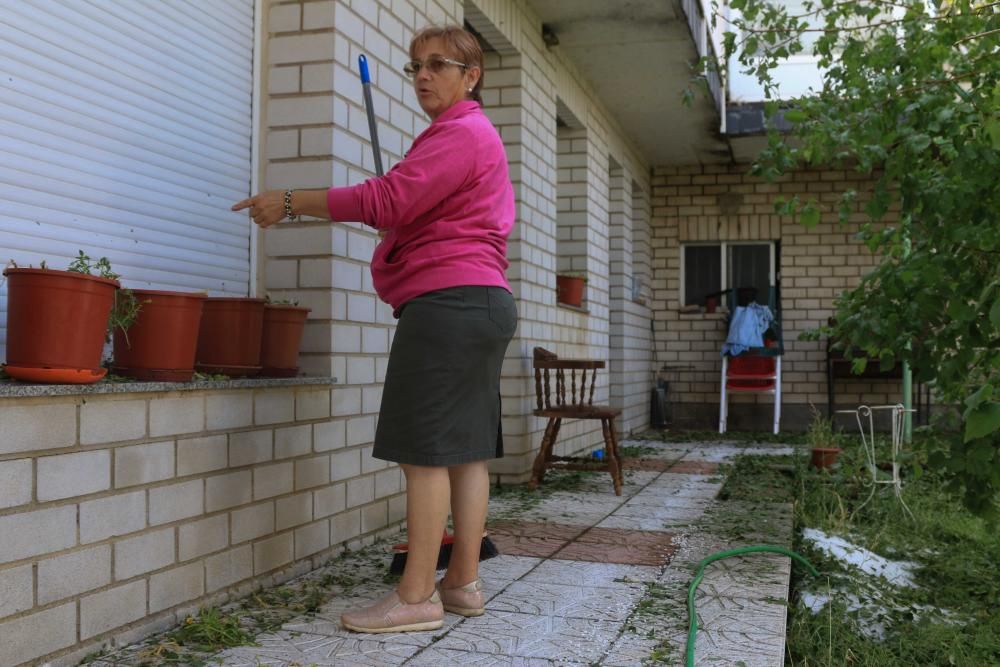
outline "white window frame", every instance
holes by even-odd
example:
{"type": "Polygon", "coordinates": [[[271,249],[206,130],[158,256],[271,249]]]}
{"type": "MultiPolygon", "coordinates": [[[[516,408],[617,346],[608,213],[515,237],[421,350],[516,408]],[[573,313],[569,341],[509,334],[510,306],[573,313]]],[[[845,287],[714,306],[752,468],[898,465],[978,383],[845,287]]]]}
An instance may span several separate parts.
{"type": "Polygon", "coordinates": [[[705,247],[718,246],[720,251],[720,262],[721,272],[720,281],[721,289],[727,291],[733,289],[729,282],[729,249],[734,246],[769,246],[769,285],[776,285],[776,241],[724,241],[702,242],[685,242],[680,244],[680,273],[678,303],[682,306],[690,305],[685,301],[686,287],[686,247],[705,247]]]}

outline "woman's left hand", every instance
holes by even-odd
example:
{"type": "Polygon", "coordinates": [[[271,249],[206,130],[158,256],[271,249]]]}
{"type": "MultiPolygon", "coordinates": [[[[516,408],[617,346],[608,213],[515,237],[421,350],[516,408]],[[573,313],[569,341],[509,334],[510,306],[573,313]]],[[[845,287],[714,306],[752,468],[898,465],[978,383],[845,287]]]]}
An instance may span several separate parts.
{"type": "Polygon", "coordinates": [[[249,214],[253,221],[263,229],[282,221],[286,216],[284,205],[284,190],[270,190],[258,194],[234,204],[231,210],[238,211],[249,208],[249,214]]]}

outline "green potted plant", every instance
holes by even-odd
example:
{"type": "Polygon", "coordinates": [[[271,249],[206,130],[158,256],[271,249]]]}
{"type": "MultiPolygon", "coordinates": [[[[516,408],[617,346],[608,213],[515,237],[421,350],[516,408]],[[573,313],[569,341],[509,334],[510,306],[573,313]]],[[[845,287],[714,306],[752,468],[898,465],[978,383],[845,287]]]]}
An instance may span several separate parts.
{"type": "Polygon", "coordinates": [[[264,310],[264,317],[261,341],[261,375],[268,377],[294,377],[298,372],[298,356],[305,324],[310,308],[299,306],[295,300],[272,300],[268,295],[264,310]]]}
{"type": "Polygon", "coordinates": [[[558,273],[556,277],[557,297],[557,301],[562,304],[578,307],[582,306],[585,287],[587,280],[586,274],[574,272],[558,273]]]}
{"type": "Polygon", "coordinates": [[[843,450],[837,446],[839,442],[838,437],[834,432],[832,419],[823,416],[813,407],[813,418],[806,435],[806,439],[811,449],[811,464],[818,469],[828,469],[837,462],[843,450]]]}
{"type": "Polygon", "coordinates": [[[100,365],[103,347],[112,327],[128,324],[135,312],[126,294],[116,300],[120,283],[107,258],[102,257],[95,264],[82,250],[65,271],[48,269],[43,262],[40,268],[9,266],[4,271],[8,286],[7,346],[6,373],[15,379],[31,382],[85,384],[99,381],[108,371],[100,365]]]}

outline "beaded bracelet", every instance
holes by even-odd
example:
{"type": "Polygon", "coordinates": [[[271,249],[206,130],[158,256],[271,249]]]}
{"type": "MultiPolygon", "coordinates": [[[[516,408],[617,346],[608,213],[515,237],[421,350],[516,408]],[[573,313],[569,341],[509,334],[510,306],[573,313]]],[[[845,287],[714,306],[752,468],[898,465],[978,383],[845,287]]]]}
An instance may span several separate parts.
{"type": "Polygon", "coordinates": [[[296,216],[294,214],[292,209],[291,200],[292,194],[294,190],[290,188],[285,191],[283,200],[284,206],[284,210],[286,217],[291,220],[294,220],[296,216]]]}

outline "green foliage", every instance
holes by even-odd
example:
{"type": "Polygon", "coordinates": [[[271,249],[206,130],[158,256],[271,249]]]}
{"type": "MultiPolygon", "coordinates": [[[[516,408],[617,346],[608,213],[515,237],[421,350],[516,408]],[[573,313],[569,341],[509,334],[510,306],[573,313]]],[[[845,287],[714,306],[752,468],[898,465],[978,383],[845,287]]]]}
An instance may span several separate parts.
{"type": "Polygon", "coordinates": [[[812,448],[840,448],[843,437],[834,431],[832,418],[826,417],[813,406],[813,418],[805,435],[805,439],[808,445],[812,448]]]}
{"type": "MultiPolygon", "coordinates": [[[[135,322],[141,309],[141,305],[131,289],[119,287],[115,292],[113,306],[109,316],[107,331],[107,337],[109,341],[113,332],[116,328],[121,329],[128,345],[128,338],[127,331],[135,322]]],[[[79,254],[67,267],[68,271],[89,275],[93,275],[112,280],[118,280],[121,276],[113,271],[111,264],[107,257],[101,257],[95,263],[83,250],[79,250],[79,254]]]]}
{"type": "Polygon", "coordinates": [[[187,617],[178,629],[170,633],[169,637],[179,645],[188,647],[194,650],[204,652],[213,652],[224,648],[249,644],[253,643],[253,636],[242,627],[237,616],[223,614],[216,608],[206,608],[200,610],[196,617],[187,617]]]}
{"type": "Polygon", "coordinates": [[[276,305],[289,305],[298,306],[300,302],[296,299],[291,299],[273,298],[269,293],[265,295],[265,300],[267,304],[276,305]]]}
{"type": "Polygon", "coordinates": [[[790,502],[794,500],[796,488],[792,481],[796,470],[801,463],[802,457],[797,455],[789,457],[744,455],[738,458],[735,463],[724,466],[725,482],[718,496],[718,500],[733,500],[779,502],[790,502]]]}
{"type": "Polygon", "coordinates": [[[847,356],[880,359],[883,367],[907,361],[921,382],[931,383],[940,402],[962,409],[964,440],[952,444],[938,459],[972,510],[991,513],[1000,487],[1000,181],[1000,6],[993,2],[962,0],[938,4],[914,0],[844,0],[839,2],[807,0],[791,14],[781,6],[756,0],[734,0],[729,7],[740,11],[723,40],[725,60],[735,55],[744,70],[758,77],[769,99],[768,114],[778,114],[781,91],[773,69],[786,55],[812,52],[825,70],[821,89],[811,96],[784,100],[785,119],[793,124],[794,142],[773,129],[751,172],[770,179],[802,167],[850,169],[871,179],[871,192],[843,191],[837,203],[793,200],[777,203],[779,213],[795,215],[808,227],[824,219],[860,224],[860,239],[884,260],[878,267],[838,298],[835,336],[845,343],[847,356]]]}
{"type": "MultiPolygon", "coordinates": [[[[991,523],[970,513],[945,491],[945,478],[932,469],[919,476],[914,473],[925,466],[930,452],[948,446],[948,442],[928,432],[918,432],[904,467],[903,497],[916,518],[908,519],[889,487],[880,487],[869,502],[871,474],[860,446],[847,447],[832,472],[812,469],[806,448],[788,457],[742,456],[725,467],[726,481],[719,496],[720,500],[792,502],[796,536],[794,550],[808,558],[822,573],[818,580],[793,567],[793,591],[789,607],[786,664],[816,667],[835,665],[897,666],[926,665],[993,665],[1000,659],[1000,580],[995,575],[996,562],[1000,559],[1000,534],[991,523]],[[844,538],[887,558],[915,562],[916,588],[901,588],[868,579],[799,538],[804,528],[816,528],[844,538]],[[832,601],[816,615],[798,601],[804,591],[830,594],[832,601]],[[853,596],[876,600],[879,614],[875,619],[854,604],[853,596]],[[885,640],[879,641],[863,634],[876,623],[886,626],[885,640]]],[[[880,441],[876,448],[880,460],[889,452],[888,442],[880,441]]]]}
{"type": "Polygon", "coordinates": [[[88,275],[97,275],[103,278],[113,280],[117,280],[120,276],[112,270],[111,264],[107,257],[101,257],[95,263],[90,256],[85,254],[83,250],[79,250],[78,255],[67,267],[67,271],[88,275]]]}
{"type": "Polygon", "coordinates": [[[926,464],[930,453],[950,446],[948,441],[928,432],[917,434],[904,469],[903,496],[915,519],[907,518],[889,487],[880,487],[868,503],[870,474],[860,447],[845,448],[839,467],[830,475],[798,464],[794,473],[796,534],[808,526],[839,536],[889,559],[914,562],[917,588],[901,588],[870,581],[866,583],[852,569],[798,539],[794,548],[817,566],[825,580],[815,581],[793,570],[793,589],[832,593],[833,602],[816,615],[798,603],[791,607],[788,622],[787,656],[789,664],[818,666],[846,664],[880,666],[998,664],[1000,653],[1000,581],[994,573],[1000,554],[1000,533],[993,524],[972,514],[945,490],[947,479],[926,464]],[[877,599],[880,617],[873,618],[853,607],[851,595],[877,599]],[[863,635],[875,621],[886,625],[886,638],[881,641],[863,635]]]}

